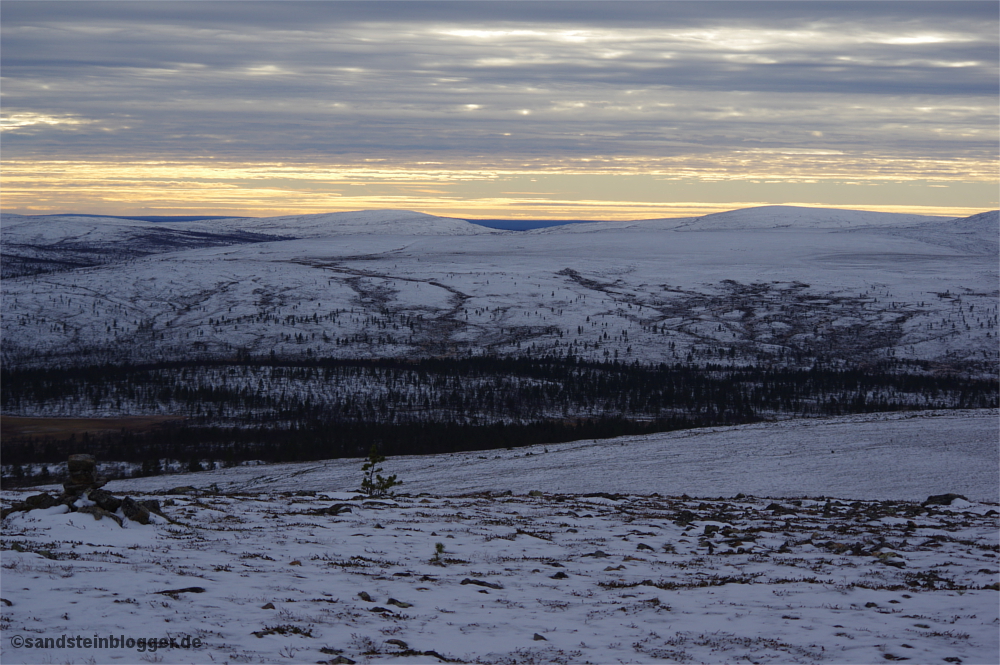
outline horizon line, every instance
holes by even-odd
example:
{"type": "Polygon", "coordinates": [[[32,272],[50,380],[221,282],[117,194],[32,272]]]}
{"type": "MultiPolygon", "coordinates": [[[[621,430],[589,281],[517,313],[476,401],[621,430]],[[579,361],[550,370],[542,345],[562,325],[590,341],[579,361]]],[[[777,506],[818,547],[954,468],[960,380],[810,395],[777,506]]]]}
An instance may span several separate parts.
{"type": "Polygon", "coordinates": [[[762,203],[753,203],[731,207],[707,203],[692,204],[712,211],[692,214],[686,214],[665,210],[663,215],[653,216],[626,217],[621,215],[576,217],[535,212],[530,216],[478,216],[450,213],[438,210],[392,207],[381,207],[321,210],[268,212],[264,214],[220,214],[218,210],[202,214],[188,210],[173,212],[161,210],[140,211],[123,214],[118,211],[110,213],[72,211],[68,212],[26,211],[0,209],[0,214],[33,217],[79,216],[124,219],[159,218],[166,222],[171,218],[186,218],[191,221],[214,219],[263,219],[281,217],[394,210],[417,213],[446,218],[459,219],[473,223],[480,222],[563,222],[572,223],[634,221],[689,218],[757,208],[795,208],[841,210],[895,214],[903,214],[947,218],[960,218],[991,211],[997,208],[957,208],[953,206],[910,206],[888,205],[857,206],[851,205],[804,203],[797,202],[780,204],[762,203]]]}

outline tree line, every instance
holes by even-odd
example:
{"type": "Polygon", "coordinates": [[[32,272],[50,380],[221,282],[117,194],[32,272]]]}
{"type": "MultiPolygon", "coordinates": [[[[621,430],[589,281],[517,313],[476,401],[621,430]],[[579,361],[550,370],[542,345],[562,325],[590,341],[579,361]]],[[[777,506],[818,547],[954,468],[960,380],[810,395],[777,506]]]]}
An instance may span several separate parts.
{"type": "Polygon", "coordinates": [[[103,460],[142,461],[150,458],[289,461],[364,456],[375,442],[385,454],[427,454],[490,449],[789,418],[922,409],[993,408],[999,406],[997,378],[935,372],[931,365],[893,359],[877,366],[848,368],[818,365],[806,370],[758,365],[738,367],[679,363],[595,362],[569,357],[515,357],[479,356],[409,360],[402,359],[350,360],[331,358],[285,360],[245,356],[228,360],[178,361],[143,364],[109,364],[65,368],[5,369],[0,373],[0,406],[5,414],[63,416],[168,414],[185,417],[182,422],[143,431],[123,431],[65,441],[4,437],[2,451],[5,464],[59,462],[72,452],[90,452],[103,460]]]}

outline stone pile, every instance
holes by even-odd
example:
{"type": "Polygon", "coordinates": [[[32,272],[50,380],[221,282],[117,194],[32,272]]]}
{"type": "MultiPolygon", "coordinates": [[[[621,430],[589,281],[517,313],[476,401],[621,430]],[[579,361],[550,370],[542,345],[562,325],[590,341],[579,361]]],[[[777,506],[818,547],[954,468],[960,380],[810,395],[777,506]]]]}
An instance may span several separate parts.
{"type": "Polygon", "coordinates": [[[123,527],[123,517],[142,524],[149,524],[151,512],[164,516],[159,501],[155,500],[137,501],[130,497],[119,498],[109,491],[102,489],[108,480],[96,476],[96,461],[94,456],[86,454],[75,454],[68,457],[68,479],[63,484],[63,494],[55,496],[46,492],[27,497],[23,502],[18,502],[2,511],[2,519],[14,512],[49,508],[60,505],[65,505],[73,512],[80,512],[93,515],[96,521],[107,516],[123,527]]]}

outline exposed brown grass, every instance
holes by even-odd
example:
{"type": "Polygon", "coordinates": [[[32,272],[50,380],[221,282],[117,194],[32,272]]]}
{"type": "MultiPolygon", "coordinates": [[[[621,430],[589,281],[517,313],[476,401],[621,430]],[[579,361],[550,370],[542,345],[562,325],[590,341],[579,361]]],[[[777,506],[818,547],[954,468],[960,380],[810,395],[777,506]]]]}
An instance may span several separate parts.
{"type": "Polygon", "coordinates": [[[0,438],[6,439],[45,438],[58,441],[67,440],[73,435],[94,434],[124,430],[135,431],[149,430],[171,421],[181,421],[185,418],[178,416],[128,416],[104,418],[36,417],[0,416],[0,438]]]}

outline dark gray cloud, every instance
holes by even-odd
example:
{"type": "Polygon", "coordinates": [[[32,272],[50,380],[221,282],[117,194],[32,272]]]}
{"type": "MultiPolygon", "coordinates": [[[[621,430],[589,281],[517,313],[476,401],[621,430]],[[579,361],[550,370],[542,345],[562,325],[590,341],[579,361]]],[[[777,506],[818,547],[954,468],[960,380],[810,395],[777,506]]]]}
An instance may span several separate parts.
{"type": "Polygon", "coordinates": [[[116,21],[184,23],[190,25],[268,26],[277,28],[312,27],[325,23],[360,23],[390,20],[410,23],[475,22],[500,22],[550,24],[582,24],[632,26],[647,26],[652,22],[682,27],[727,24],[756,25],[776,27],[834,20],[862,22],[880,21],[901,25],[924,25],[944,21],[956,24],[996,21],[999,11],[995,2],[942,1],[934,2],[902,2],[895,0],[878,2],[808,1],[799,2],[746,0],[724,2],[680,1],[530,2],[452,2],[405,1],[401,2],[326,2],[281,0],[273,2],[244,3],[238,7],[229,2],[74,2],[34,0],[12,0],[4,3],[4,20],[27,23],[50,19],[56,14],[68,20],[106,23],[116,21]]]}
{"type": "Polygon", "coordinates": [[[946,155],[989,160],[994,153],[998,83],[998,4],[991,2],[694,2],[401,2],[221,2],[6,2],[3,7],[2,65],[7,157],[208,154],[244,159],[290,159],[356,155],[401,156],[432,153],[459,158],[477,156],[693,155],[744,146],[880,151],[888,155],[946,155]]]}

